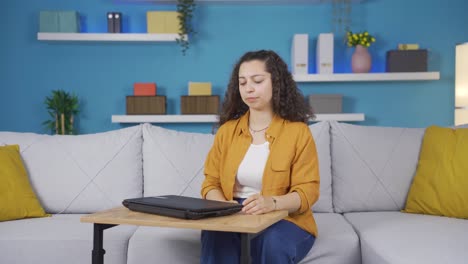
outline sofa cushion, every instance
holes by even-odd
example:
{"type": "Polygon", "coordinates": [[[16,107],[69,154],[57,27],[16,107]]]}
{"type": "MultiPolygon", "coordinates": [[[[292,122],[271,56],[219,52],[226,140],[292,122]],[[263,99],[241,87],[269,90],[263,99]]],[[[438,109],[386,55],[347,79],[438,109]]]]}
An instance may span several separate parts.
{"type": "Polygon", "coordinates": [[[12,220],[17,219],[33,217],[40,217],[47,216],[37,198],[30,184],[28,175],[24,167],[20,154],[18,145],[8,145],[6,146],[0,146],[0,205],[0,221],[12,220]]]}
{"type": "MultiPolygon", "coordinates": [[[[201,246],[199,230],[153,227],[139,227],[129,241],[128,256],[128,264],[172,263],[175,264],[191,264],[199,263],[201,246]]],[[[347,263],[350,264],[361,264],[359,239],[350,224],[346,221],[342,215],[331,213],[315,213],[314,216],[318,225],[319,235],[314,244],[313,248],[309,253],[300,263],[337,264],[347,263]]]]}
{"type": "Polygon", "coordinates": [[[201,198],[200,192],[202,183],[204,179],[204,162],[215,137],[211,134],[193,133],[183,132],[167,129],[149,124],[143,124],[143,158],[144,162],[143,167],[144,173],[144,196],[166,195],[168,194],[181,195],[201,198]]]}
{"type": "Polygon", "coordinates": [[[351,264],[361,264],[361,254],[360,250],[359,239],[352,227],[344,218],[341,214],[331,213],[314,213],[314,217],[316,221],[318,229],[318,236],[312,248],[308,254],[300,263],[303,264],[307,263],[316,264],[340,264],[344,263],[351,264]]]}
{"type": "Polygon", "coordinates": [[[417,213],[461,218],[468,219],[468,165],[467,161],[468,153],[468,129],[464,128],[454,129],[431,126],[426,129],[423,141],[417,171],[410,189],[404,211],[408,213],[417,213]]]}
{"type": "Polygon", "coordinates": [[[318,200],[312,207],[314,212],[326,212],[330,213],[333,212],[332,197],[332,184],[331,167],[330,144],[330,135],[329,131],[330,127],[328,122],[324,121],[313,124],[309,126],[310,129],[315,142],[318,155],[319,166],[320,182],[320,195],[318,200]]]}
{"type": "MultiPolygon", "coordinates": [[[[93,225],[86,223],[80,223],[80,218],[82,215],[76,214],[72,215],[68,214],[63,214],[45,218],[26,219],[13,221],[0,222],[0,263],[18,263],[25,264],[48,263],[59,263],[76,264],[91,263],[91,253],[93,245],[93,225]]],[[[128,241],[136,228],[135,226],[129,226],[123,225],[104,230],[104,235],[105,263],[122,264],[126,264],[128,241]]]]}
{"type": "Polygon", "coordinates": [[[421,128],[405,128],[383,127],[361,126],[335,122],[331,122],[331,152],[332,160],[333,204],[336,212],[371,211],[382,210],[380,211],[400,210],[404,207],[408,191],[415,173],[421,144],[425,129],[421,128]]]}
{"type": "Polygon", "coordinates": [[[413,263],[437,264],[444,263],[459,264],[466,263],[468,256],[468,252],[465,247],[468,243],[468,220],[426,215],[409,214],[398,212],[366,212],[364,213],[349,213],[345,214],[345,218],[353,225],[360,238],[363,264],[382,263],[380,264],[413,263]]]}
{"type": "Polygon", "coordinates": [[[141,151],[142,145],[141,126],[136,126],[103,133],[73,136],[54,135],[54,136],[30,133],[0,132],[0,145],[7,144],[19,144],[24,163],[30,177],[31,184],[44,208],[48,213],[88,213],[121,205],[122,199],[142,196],[142,156],[141,151]]]}

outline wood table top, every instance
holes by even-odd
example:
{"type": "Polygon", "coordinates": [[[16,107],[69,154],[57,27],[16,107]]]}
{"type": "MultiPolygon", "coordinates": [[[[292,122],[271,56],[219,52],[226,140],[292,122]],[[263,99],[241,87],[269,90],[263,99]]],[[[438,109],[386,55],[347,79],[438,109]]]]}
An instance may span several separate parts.
{"type": "Polygon", "coordinates": [[[138,212],[132,211],[122,206],[119,207],[83,216],[80,219],[81,222],[90,223],[125,225],[152,226],[161,227],[168,227],[219,231],[249,233],[257,233],[263,230],[284,218],[288,215],[288,211],[274,211],[266,214],[258,215],[250,215],[240,212],[232,215],[208,218],[196,220],[189,220],[138,212]]]}

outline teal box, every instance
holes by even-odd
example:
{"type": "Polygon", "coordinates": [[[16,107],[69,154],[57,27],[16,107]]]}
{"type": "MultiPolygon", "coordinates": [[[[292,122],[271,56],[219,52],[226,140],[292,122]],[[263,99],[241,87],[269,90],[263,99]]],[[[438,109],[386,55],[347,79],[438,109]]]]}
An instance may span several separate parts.
{"type": "Polygon", "coordinates": [[[75,11],[40,11],[39,32],[61,32],[76,33],[80,32],[80,24],[79,13],[75,11]]]}
{"type": "Polygon", "coordinates": [[[58,15],[56,11],[41,11],[40,13],[39,26],[39,32],[59,32],[59,26],[58,15]]]}
{"type": "Polygon", "coordinates": [[[59,23],[59,32],[65,32],[76,33],[80,32],[80,21],[78,12],[74,11],[60,11],[61,12],[58,12],[59,19],[58,17],[59,23]]]}

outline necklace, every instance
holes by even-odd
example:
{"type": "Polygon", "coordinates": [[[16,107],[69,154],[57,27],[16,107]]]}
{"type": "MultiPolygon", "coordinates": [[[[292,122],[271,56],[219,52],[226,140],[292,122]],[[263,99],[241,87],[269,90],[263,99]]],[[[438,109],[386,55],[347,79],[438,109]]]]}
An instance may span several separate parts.
{"type": "Polygon", "coordinates": [[[264,128],[259,130],[255,130],[253,129],[249,126],[250,131],[254,134],[265,130],[269,127],[269,125],[264,128]]]}

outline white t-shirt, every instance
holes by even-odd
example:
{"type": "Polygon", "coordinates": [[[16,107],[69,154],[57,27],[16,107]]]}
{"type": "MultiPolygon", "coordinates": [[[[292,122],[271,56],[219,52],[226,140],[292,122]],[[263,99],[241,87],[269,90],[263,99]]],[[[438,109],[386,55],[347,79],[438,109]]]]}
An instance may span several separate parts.
{"type": "Polygon", "coordinates": [[[267,140],[265,143],[257,145],[251,144],[246,154],[239,167],[237,172],[236,179],[233,196],[237,198],[247,198],[253,194],[260,193],[262,186],[262,181],[264,170],[269,154],[269,143],[267,140]]]}

